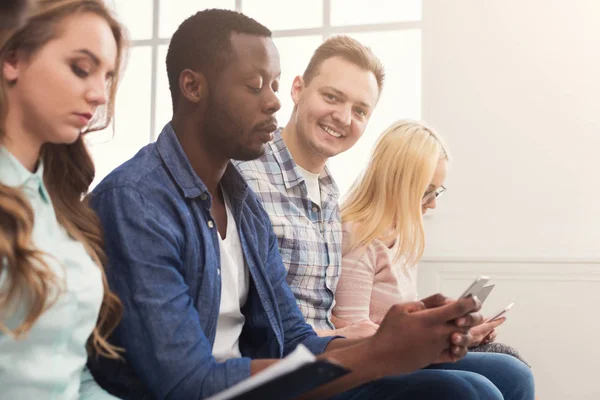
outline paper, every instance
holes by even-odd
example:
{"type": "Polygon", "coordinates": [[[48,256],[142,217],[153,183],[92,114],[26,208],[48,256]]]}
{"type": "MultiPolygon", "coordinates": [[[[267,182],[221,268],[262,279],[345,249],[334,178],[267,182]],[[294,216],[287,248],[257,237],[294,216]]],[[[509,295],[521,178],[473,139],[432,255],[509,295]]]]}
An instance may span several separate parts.
{"type": "Polygon", "coordinates": [[[293,352],[283,359],[276,363],[266,368],[257,374],[207,399],[208,400],[227,400],[244,393],[288,373],[298,369],[307,364],[314,362],[316,358],[304,345],[300,344],[293,352]]]}

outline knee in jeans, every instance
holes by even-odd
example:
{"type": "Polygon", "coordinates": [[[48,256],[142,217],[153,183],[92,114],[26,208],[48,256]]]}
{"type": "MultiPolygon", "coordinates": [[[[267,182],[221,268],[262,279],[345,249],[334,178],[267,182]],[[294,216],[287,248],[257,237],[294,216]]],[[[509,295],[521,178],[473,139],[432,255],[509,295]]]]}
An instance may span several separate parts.
{"type": "Polygon", "coordinates": [[[482,375],[464,371],[453,371],[440,377],[436,383],[440,384],[439,388],[445,399],[460,399],[477,400],[481,399],[490,400],[503,400],[503,396],[493,383],[482,375]]]}

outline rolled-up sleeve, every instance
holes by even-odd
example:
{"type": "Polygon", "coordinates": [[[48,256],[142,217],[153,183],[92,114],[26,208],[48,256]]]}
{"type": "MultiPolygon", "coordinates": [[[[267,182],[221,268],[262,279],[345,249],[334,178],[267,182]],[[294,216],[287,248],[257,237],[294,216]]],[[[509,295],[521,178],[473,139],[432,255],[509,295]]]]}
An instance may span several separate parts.
{"type": "Polygon", "coordinates": [[[98,214],[105,231],[105,246],[109,262],[107,273],[110,285],[124,304],[123,318],[114,335],[118,344],[126,349],[125,357],[139,378],[156,399],[201,399],[219,392],[250,376],[250,358],[233,359],[218,364],[212,355],[212,346],[202,328],[199,315],[182,271],[186,270],[182,264],[182,251],[185,241],[183,229],[170,206],[135,187],[106,188],[92,195],[91,204],[98,214]]]}

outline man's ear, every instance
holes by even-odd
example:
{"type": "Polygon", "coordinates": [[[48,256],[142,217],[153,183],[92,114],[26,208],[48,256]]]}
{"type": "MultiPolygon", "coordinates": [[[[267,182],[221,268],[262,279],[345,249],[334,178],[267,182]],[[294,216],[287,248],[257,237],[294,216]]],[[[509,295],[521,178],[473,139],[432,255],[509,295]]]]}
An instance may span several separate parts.
{"type": "Polygon", "coordinates": [[[302,76],[298,75],[299,76],[296,76],[293,82],[291,89],[291,96],[293,100],[295,106],[297,106],[300,100],[300,96],[305,87],[305,84],[303,79],[302,76]]]}
{"type": "Polygon", "coordinates": [[[189,69],[185,69],[180,73],[179,80],[179,88],[182,96],[188,101],[192,103],[199,103],[208,93],[208,87],[206,78],[204,74],[189,69]]]}

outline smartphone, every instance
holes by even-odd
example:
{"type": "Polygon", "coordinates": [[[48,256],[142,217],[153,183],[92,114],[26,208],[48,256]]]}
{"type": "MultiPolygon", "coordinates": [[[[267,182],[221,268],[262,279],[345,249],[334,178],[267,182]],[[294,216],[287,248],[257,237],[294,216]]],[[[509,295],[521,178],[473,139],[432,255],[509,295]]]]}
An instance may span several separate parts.
{"type": "Polygon", "coordinates": [[[483,304],[495,286],[495,284],[486,284],[476,295],[477,297],[481,302],[483,304]]]}
{"type": "Polygon", "coordinates": [[[461,298],[462,298],[470,296],[477,296],[479,292],[486,284],[489,280],[489,277],[485,276],[481,276],[477,278],[476,278],[460,297],[461,298]]]}
{"type": "Polygon", "coordinates": [[[485,322],[491,322],[496,320],[502,317],[503,316],[513,307],[514,303],[511,303],[508,305],[503,309],[486,320],[485,322]]]}

